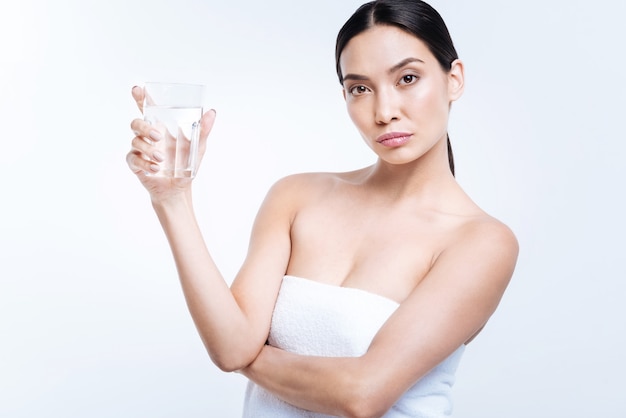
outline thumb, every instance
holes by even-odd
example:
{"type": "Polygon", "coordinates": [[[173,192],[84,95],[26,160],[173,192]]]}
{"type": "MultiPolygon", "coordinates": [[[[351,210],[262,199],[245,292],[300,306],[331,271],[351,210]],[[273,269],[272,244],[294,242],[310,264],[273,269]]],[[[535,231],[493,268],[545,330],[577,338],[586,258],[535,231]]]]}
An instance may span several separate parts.
{"type": "Polygon", "coordinates": [[[135,101],[137,106],[142,113],[143,113],[144,90],[144,89],[138,86],[134,86],[131,91],[132,96],[135,101]]]}
{"type": "Polygon", "coordinates": [[[213,109],[208,110],[202,117],[200,122],[201,126],[200,133],[200,140],[203,141],[207,138],[214,124],[216,116],[216,111],[213,109]]]}

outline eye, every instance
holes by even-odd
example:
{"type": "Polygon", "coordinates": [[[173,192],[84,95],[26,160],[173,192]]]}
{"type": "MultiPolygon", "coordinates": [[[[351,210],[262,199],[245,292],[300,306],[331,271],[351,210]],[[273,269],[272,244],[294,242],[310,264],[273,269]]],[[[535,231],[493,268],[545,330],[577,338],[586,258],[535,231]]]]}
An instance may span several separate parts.
{"type": "Polygon", "coordinates": [[[354,96],[362,95],[363,94],[367,93],[369,89],[365,86],[361,85],[357,85],[349,88],[349,93],[354,96]]]}
{"type": "Polygon", "coordinates": [[[412,74],[403,75],[399,82],[399,84],[404,85],[409,85],[414,83],[420,78],[417,76],[412,74]]]}

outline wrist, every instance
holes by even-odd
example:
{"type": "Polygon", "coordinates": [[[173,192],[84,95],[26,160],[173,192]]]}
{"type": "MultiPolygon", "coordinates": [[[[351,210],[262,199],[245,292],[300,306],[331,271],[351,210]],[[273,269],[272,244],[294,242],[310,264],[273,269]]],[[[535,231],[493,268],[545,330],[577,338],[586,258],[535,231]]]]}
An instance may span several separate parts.
{"type": "Polygon", "coordinates": [[[192,196],[190,189],[175,194],[171,194],[166,197],[162,196],[157,197],[151,196],[151,202],[153,208],[159,217],[172,212],[189,211],[193,211],[192,196]]]}

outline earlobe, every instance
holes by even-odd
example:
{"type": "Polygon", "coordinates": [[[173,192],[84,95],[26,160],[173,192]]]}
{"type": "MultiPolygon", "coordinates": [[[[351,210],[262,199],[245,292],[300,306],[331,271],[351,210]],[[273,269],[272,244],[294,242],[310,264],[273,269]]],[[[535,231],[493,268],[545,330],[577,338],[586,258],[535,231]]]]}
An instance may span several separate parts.
{"type": "Polygon", "coordinates": [[[463,62],[459,58],[452,63],[451,68],[448,74],[448,80],[449,84],[448,87],[450,99],[452,102],[458,99],[462,96],[464,89],[464,66],[463,62]]]}

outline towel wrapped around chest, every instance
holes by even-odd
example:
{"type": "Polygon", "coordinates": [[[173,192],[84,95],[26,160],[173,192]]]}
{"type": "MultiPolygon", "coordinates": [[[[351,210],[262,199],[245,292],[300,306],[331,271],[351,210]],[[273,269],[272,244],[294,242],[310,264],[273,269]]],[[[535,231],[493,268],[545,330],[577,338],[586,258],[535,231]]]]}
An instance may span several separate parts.
{"type": "MultiPolygon", "coordinates": [[[[384,297],[358,289],[334,286],[292,276],[284,276],[274,311],[268,340],[269,344],[287,351],[303,355],[334,357],[352,357],[364,355],[377,332],[398,307],[398,303],[384,297]]],[[[416,418],[441,418],[450,416],[452,409],[450,394],[455,372],[464,348],[462,346],[428,374],[411,387],[384,417],[389,418],[411,417],[416,418]]],[[[293,418],[300,417],[321,418],[329,416],[297,408],[282,400],[250,381],[246,390],[243,418],[293,418]]]]}

